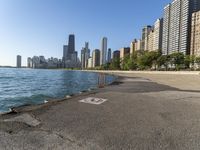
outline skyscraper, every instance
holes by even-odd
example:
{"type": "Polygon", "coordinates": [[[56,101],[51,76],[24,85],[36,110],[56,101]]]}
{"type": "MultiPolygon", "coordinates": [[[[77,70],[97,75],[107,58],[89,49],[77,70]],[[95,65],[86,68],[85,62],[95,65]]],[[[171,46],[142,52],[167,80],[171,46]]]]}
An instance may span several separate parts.
{"type": "Polygon", "coordinates": [[[63,48],[63,61],[65,61],[69,59],[68,50],[68,45],[64,45],[63,48]]]}
{"type": "Polygon", "coordinates": [[[81,51],[81,69],[85,69],[86,68],[85,65],[85,48],[83,47],[81,51]]]}
{"type": "Polygon", "coordinates": [[[142,29],[142,37],[141,50],[147,50],[148,38],[148,36],[152,28],[152,26],[148,26],[150,25],[146,26],[142,29]]]}
{"type": "Polygon", "coordinates": [[[69,34],[69,38],[68,45],[64,45],[63,48],[63,67],[66,68],[71,68],[78,67],[78,60],[77,58],[78,54],[75,50],[75,35],[71,34],[70,36],[69,34]]]}
{"type": "Polygon", "coordinates": [[[121,51],[117,50],[113,52],[113,60],[121,59],[120,58],[120,52],[121,51]]]}
{"type": "Polygon", "coordinates": [[[141,51],[142,40],[140,39],[138,39],[136,43],[135,50],[137,51],[141,51]]]}
{"type": "Polygon", "coordinates": [[[168,54],[169,50],[168,52],[169,46],[169,37],[170,21],[170,14],[171,4],[168,4],[168,5],[164,7],[164,11],[163,22],[163,30],[162,45],[162,54],[164,55],[168,55],[169,53],[168,54]]]}
{"type": "Polygon", "coordinates": [[[130,47],[130,55],[131,55],[136,51],[137,39],[135,39],[131,42],[130,47]]]}
{"type": "Polygon", "coordinates": [[[93,65],[93,67],[97,67],[100,66],[100,50],[99,49],[95,49],[92,53],[93,65]]]}
{"type": "Polygon", "coordinates": [[[154,32],[153,27],[147,36],[147,40],[145,44],[146,46],[145,45],[145,50],[151,51],[155,51],[153,50],[154,38],[154,32]]]}
{"type": "Polygon", "coordinates": [[[107,62],[110,63],[111,63],[111,55],[112,51],[111,53],[111,48],[108,49],[107,62]]]}
{"type": "Polygon", "coordinates": [[[192,13],[198,10],[200,10],[200,1],[198,0],[174,0],[171,4],[167,5],[164,9],[164,19],[163,38],[162,46],[163,50],[163,54],[170,54],[176,52],[181,52],[185,54],[189,54],[190,53],[190,49],[191,29],[191,23],[192,13]]]}
{"type": "Polygon", "coordinates": [[[89,46],[89,42],[85,42],[85,66],[87,69],[88,65],[88,60],[90,57],[90,51],[89,46]]]}
{"type": "Polygon", "coordinates": [[[153,51],[157,51],[162,49],[162,40],[163,26],[163,18],[159,19],[157,19],[157,20],[154,24],[154,29],[153,44],[153,51]]]}
{"type": "Polygon", "coordinates": [[[100,65],[102,65],[106,64],[107,52],[107,38],[105,37],[104,36],[101,42],[101,50],[100,61],[100,65]]]}
{"type": "Polygon", "coordinates": [[[120,59],[124,59],[126,56],[130,55],[130,47],[123,47],[125,48],[121,48],[120,51],[120,59]]]}
{"type": "Polygon", "coordinates": [[[89,59],[88,57],[87,64],[87,68],[92,68],[93,66],[93,60],[91,56],[89,59]]]}
{"type": "Polygon", "coordinates": [[[17,59],[16,66],[17,68],[21,68],[21,63],[22,59],[20,55],[17,55],[17,59]]]}
{"type": "Polygon", "coordinates": [[[84,69],[88,67],[88,60],[90,57],[90,51],[89,46],[89,42],[85,42],[85,47],[82,48],[81,53],[81,68],[84,69]]]}
{"type": "Polygon", "coordinates": [[[200,11],[193,13],[192,18],[192,23],[191,42],[190,54],[193,55],[198,56],[199,58],[200,54],[200,11]]]}
{"type": "Polygon", "coordinates": [[[27,59],[27,66],[28,68],[32,68],[32,60],[29,56],[27,59]]]}
{"type": "Polygon", "coordinates": [[[69,36],[68,47],[68,51],[71,55],[72,54],[75,52],[75,35],[74,34],[70,34],[69,36]]]}

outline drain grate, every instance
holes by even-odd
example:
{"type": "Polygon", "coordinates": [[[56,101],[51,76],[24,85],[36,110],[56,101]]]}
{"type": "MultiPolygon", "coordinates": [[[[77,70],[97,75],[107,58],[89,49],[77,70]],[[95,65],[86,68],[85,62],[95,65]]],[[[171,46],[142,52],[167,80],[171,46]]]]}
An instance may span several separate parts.
{"type": "Polygon", "coordinates": [[[97,98],[93,97],[90,97],[83,99],[78,102],[91,104],[98,105],[99,105],[107,101],[107,99],[97,98]]]}

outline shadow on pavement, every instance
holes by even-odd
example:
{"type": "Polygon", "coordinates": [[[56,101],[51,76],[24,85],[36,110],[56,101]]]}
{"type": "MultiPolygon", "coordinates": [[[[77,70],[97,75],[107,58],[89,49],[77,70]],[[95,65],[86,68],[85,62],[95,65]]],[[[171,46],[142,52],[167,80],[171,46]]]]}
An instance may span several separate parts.
{"type": "Polygon", "coordinates": [[[155,92],[168,91],[172,91],[189,92],[193,92],[195,93],[200,92],[200,90],[183,90],[173,87],[167,85],[161,84],[154,82],[150,81],[149,79],[139,78],[123,78],[125,79],[118,80],[111,84],[112,88],[110,88],[110,91],[116,92],[131,93],[144,93],[155,92]]]}

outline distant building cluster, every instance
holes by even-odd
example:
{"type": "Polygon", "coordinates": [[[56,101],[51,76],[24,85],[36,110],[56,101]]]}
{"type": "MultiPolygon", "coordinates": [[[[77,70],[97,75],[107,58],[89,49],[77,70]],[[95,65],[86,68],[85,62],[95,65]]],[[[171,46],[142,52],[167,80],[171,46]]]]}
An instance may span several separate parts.
{"type": "Polygon", "coordinates": [[[52,57],[47,59],[46,60],[44,56],[35,56],[31,58],[29,57],[27,60],[27,66],[28,68],[41,69],[58,68],[80,68],[80,62],[78,58],[78,54],[76,50],[75,52],[75,35],[71,34],[69,37],[68,44],[63,46],[63,55],[62,59],[54,58],[52,57]]]}
{"type": "Polygon", "coordinates": [[[84,47],[82,48],[81,53],[81,68],[84,69],[93,68],[101,66],[111,62],[111,55],[112,53],[110,47],[109,49],[107,48],[108,40],[106,37],[103,37],[101,41],[101,47],[100,49],[96,49],[92,51],[92,55],[89,53],[91,52],[89,48],[89,42],[86,42],[84,47]]]}
{"type": "MultiPolygon", "coordinates": [[[[163,18],[157,19],[153,25],[148,25],[143,27],[140,39],[135,39],[131,42],[130,47],[125,47],[115,51],[112,53],[111,48],[108,49],[108,39],[105,37],[102,38],[101,43],[101,47],[91,51],[89,47],[89,42],[85,42],[84,46],[81,50],[80,61],[78,57],[78,53],[75,49],[75,35],[69,35],[68,43],[63,46],[63,55],[62,59],[52,58],[46,59],[42,56],[35,56],[32,58],[28,58],[28,67],[31,68],[78,68],[85,69],[99,67],[111,62],[115,59],[123,59],[127,55],[132,55],[134,52],[139,51],[143,52],[148,51],[158,51],[165,55],[169,55],[176,52],[181,52],[185,55],[189,55],[200,56],[200,0],[173,0],[173,2],[164,7],[163,18]]],[[[17,57],[17,67],[21,67],[21,57],[17,57]]]]}
{"type": "Polygon", "coordinates": [[[46,60],[44,56],[35,56],[31,58],[29,57],[27,60],[27,67],[29,68],[40,69],[55,68],[62,68],[62,60],[60,59],[54,58],[52,57],[47,59],[46,60]]]}

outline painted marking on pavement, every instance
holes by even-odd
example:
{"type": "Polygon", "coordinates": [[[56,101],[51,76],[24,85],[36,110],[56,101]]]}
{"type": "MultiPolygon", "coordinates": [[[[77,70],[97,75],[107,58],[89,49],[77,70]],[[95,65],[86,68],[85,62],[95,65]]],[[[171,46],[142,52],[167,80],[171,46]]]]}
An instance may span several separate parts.
{"type": "Polygon", "coordinates": [[[78,102],[91,104],[98,105],[99,105],[107,101],[107,99],[97,98],[93,97],[90,97],[83,99],[78,102]]]}

